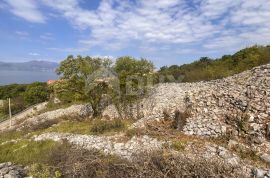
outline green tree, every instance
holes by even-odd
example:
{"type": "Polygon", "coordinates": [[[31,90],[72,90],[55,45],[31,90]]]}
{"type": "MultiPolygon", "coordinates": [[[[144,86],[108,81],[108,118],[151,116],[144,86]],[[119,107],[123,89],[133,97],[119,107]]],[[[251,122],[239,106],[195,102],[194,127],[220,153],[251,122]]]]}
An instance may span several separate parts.
{"type": "Polygon", "coordinates": [[[31,105],[39,103],[46,101],[49,97],[49,91],[46,83],[36,82],[27,86],[26,90],[24,94],[24,99],[28,105],[31,105]]]}
{"type": "Polygon", "coordinates": [[[63,101],[67,102],[78,101],[82,101],[89,102],[92,106],[94,112],[94,116],[98,116],[101,112],[100,106],[102,95],[107,93],[108,87],[107,83],[104,81],[96,81],[96,77],[98,76],[94,75],[104,68],[110,69],[112,62],[110,59],[97,58],[77,56],[75,59],[73,56],[69,56],[62,62],[57,70],[58,75],[60,75],[62,81],[57,83],[53,88],[57,96],[63,101]]]}
{"type": "Polygon", "coordinates": [[[126,107],[133,103],[137,101],[146,94],[149,84],[151,84],[153,77],[154,66],[152,62],[145,59],[135,60],[137,59],[127,56],[123,57],[121,57],[117,59],[115,65],[114,64],[114,69],[118,75],[118,77],[120,88],[119,86],[120,92],[115,95],[114,95],[113,99],[116,106],[120,112],[118,113],[126,112],[126,107]]]}

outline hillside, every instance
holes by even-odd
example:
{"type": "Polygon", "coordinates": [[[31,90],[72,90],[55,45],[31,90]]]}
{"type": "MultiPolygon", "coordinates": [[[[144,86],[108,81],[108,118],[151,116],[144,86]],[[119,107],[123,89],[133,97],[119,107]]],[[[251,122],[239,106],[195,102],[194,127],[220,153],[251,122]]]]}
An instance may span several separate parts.
{"type": "Polygon", "coordinates": [[[232,55],[224,55],[223,57],[216,59],[212,59],[208,57],[204,57],[190,64],[185,64],[180,66],[174,65],[168,67],[168,66],[161,67],[160,72],[159,70],[159,75],[168,75],[166,76],[172,75],[175,80],[171,80],[167,78],[166,82],[190,82],[207,81],[216,79],[220,79],[226,77],[236,74],[260,65],[266,64],[270,62],[270,46],[254,46],[252,47],[246,48],[239,51],[232,55]]]}
{"type": "Polygon", "coordinates": [[[7,71],[11,70],[18,71],[53,71],[58,67],[58,63],[45,61],[30,61],[28,62],[16,63],[0,62],[0,70],[7,70],[7,71]]]}
{"type": "MultiPolygon", "coordinates": [[[[50,167],[41,167],[41,170],[47,169],[54,173],[58,171],[66,177],[99,177],[100,173],[107,176],[136,177],[143,174],[147,177],[179,177],[187,175],[191,177],[197,176],[228,177],[249,177],[268,178],[270,173],[270,99],[270,63],[248,70],[236,75],[222,79],[207,82],[187,83],[170,83],[156,85],[139,103],[132,105],[122,117],[127,119],[119,120],[119,112],[114,105],[110,105],[102,111],[102,120],[93,117],[93,110],[89,104],[75,105],[51,111],[37,112],[30,117],[18,118],[12,128],[0,127],[3,133],[0,137],[0,162],[10,161],[21,164],[28,165],[33,161],[40,164],[45,162],[50,167]],[[15,150],[21,149],[21,152],[31,153],[29,160],[15,150]],[[136,120],[130,120],[130,114],[136,120]],[[13,132],[5,132],[9,129],[13,132]],[[39,155],[50,155],[45,157],[39,155]]],[[[29,170],[37,174],[38,168],[29,170]]]]}

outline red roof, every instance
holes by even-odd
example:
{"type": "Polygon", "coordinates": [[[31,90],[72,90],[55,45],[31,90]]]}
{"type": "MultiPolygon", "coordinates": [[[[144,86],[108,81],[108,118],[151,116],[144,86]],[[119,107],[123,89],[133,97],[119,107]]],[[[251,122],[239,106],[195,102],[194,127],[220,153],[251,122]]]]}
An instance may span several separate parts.
{"type": "Polygon", "coordinates": [[[48,80],[47,83],[47,85],[51,85],[59,81],[57,80],[48,80]]]}

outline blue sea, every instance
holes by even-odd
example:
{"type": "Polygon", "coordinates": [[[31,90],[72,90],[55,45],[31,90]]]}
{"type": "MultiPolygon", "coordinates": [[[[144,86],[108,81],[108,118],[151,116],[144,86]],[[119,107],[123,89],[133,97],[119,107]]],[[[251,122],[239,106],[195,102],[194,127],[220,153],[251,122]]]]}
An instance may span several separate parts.
{"type": "Polygon", "coordinates": [[[7,71],[4,70],[0,71],[0,85],[6,85],[15,83],[20,84],[27,84],[32,83],[36,81],[45,82],[49,80],[53,80],[58,79],[58,77],[55,72],[51,71],[43,71],[45,72],[37,71],[7,71]]]}

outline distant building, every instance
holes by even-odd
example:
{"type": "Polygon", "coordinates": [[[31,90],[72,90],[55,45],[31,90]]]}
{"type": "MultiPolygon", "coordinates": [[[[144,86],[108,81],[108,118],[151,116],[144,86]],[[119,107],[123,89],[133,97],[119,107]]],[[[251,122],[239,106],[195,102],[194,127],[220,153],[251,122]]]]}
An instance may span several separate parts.
{"type": "Polygon", "coordinates": [[[47,83],[47,85],[53,85],[53,84],[62,82],[64,80],[48,80],[47,83]]]}
{"type": "Polygon", "coordinates": [[[51,85],[57,82],[57,80],[48,80],[47,83],[47,85],[51,85]]]}

